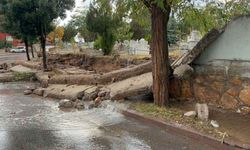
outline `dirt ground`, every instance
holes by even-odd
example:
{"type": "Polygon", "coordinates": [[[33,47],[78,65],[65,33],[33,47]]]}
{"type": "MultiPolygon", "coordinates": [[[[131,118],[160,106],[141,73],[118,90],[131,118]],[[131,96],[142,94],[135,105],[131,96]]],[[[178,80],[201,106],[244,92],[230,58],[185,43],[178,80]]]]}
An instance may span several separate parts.
{"type": "Polygon", "coordinates": [[[52,68],[58,68],[62,69],[69,68],[73,68],[77,67],[77,69],[81,69],[89,71],[91,71],[94,73],[105,73],[109,72],[123,68],[130,66],[137,65],[145,62],[151,59],[148,57],[137,57],[123,58],[119,56],[95,56],[87,55],[83,53],[69,53],[67,54],[49,54],[48,58],[48,62],[49,66],[52,66],[52,68]]]}

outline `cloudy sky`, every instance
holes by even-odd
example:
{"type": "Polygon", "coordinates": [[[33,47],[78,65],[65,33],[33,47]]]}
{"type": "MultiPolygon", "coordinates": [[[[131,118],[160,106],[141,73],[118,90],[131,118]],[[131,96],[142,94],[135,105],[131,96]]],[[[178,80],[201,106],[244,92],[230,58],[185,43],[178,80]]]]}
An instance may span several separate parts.
{"type": "Polygon", "coordinates": [[[69,22],[73,15],[77,14],[77,12],[82,11],[80,10],[86,9],[88,8],[91,0],[85,0],[83,3],[83,0],[75,0],[75,8],[73,10],[69,11],[67,11],[67,16],[64,20],[60,20],[59,18],[58,22],[59,20],[59,25],[65,25],[69,22]]]}

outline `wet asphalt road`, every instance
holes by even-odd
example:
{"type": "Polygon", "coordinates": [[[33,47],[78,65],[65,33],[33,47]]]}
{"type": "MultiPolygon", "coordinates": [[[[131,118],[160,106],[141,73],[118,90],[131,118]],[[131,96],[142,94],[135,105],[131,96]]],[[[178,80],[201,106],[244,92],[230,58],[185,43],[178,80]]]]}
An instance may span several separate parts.
{"type": "Polygon", "coordinates": [[[0,84],[0,150],[65,150],[69,149],[76,150],[155,150],[214,150],[211,146],[177,134],[169,133],[155,126],[146,125],[141,122],[125,117],[116,111],[112,105],[107,108],[100,108],[91,110],[79,111],[62,111],[57,108],[58,104],[56,100],[46,99],[34,96],[24,96],[22,93],[28,83],[22,84],[15,84],[0,84]]]}
{"type": "Polygon", "coordinates": [[[6,53],[2,51],[0,51],[0,63],[6,62],[4,63],[10,63],[21,60],[26,60],[26,53],[6,53]]]}

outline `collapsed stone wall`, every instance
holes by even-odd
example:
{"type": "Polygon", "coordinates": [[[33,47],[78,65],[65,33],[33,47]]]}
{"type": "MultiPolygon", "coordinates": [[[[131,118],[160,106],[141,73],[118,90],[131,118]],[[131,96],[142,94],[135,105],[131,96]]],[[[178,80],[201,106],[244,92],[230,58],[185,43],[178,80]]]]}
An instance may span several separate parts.
{"type": "Polygon", "coordinates": [[[95,56],[87,55],[83,53],[78,53],[74,54],[74,53],[63,54],[53,53],[49,53],[48,58],[48,66],[53,66],[57,68],[63,68],[71,66],[75,66],[85,70],[92,71],[96,73],[105,73],[109,72],[123,68],[125,68],[132,65],[137,65],[141,64],[150,60],[151,59],[147,57],[143,58],[130,58],[132,59],[126,58],[122,58],[119,56],[95,56]]]}
{"type": "Polygon", "coordinates": [[[193,99],[199,102],[204,102],[225,108],[225,109],[229,109],[250,108],[250,78],[245,76],[246,72],[246,67],[232,66],[221,66],[204,65],[200,66],[193,66],[195,71],[192,76],[188,79],[179,79],[175,78],[171,79],[170,84],[170,97],[180,99],[193,99]]]}

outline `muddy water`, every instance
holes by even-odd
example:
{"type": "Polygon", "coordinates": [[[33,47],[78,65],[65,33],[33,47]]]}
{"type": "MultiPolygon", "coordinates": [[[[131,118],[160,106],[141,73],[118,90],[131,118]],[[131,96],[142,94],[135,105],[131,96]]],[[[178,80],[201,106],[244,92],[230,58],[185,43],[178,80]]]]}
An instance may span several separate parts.
{"type": "Polygon", "coordinates": [[[172,150],[191,149],[200,150],[213,150],[214,148],[201,142],[190,139],[181,135],[170,133],[155,126],[147,125],[132,119],[125,117],[116,111],[117,104],[109,104],[103,108],[81,111],[70,110],[68,111],[63,111],[58,109],[58,100],[48,99],[35,96],[24,96],[22,92],[27,86],[32,86],[32,83],[14,83],[12,84],[0,84],[0,145],[0,149],[7,150],[17,150],[21,149],[34,150],[58,150],[70,149],[97,150],[150,150],[166,150],[164,149],[172,150]]]}

